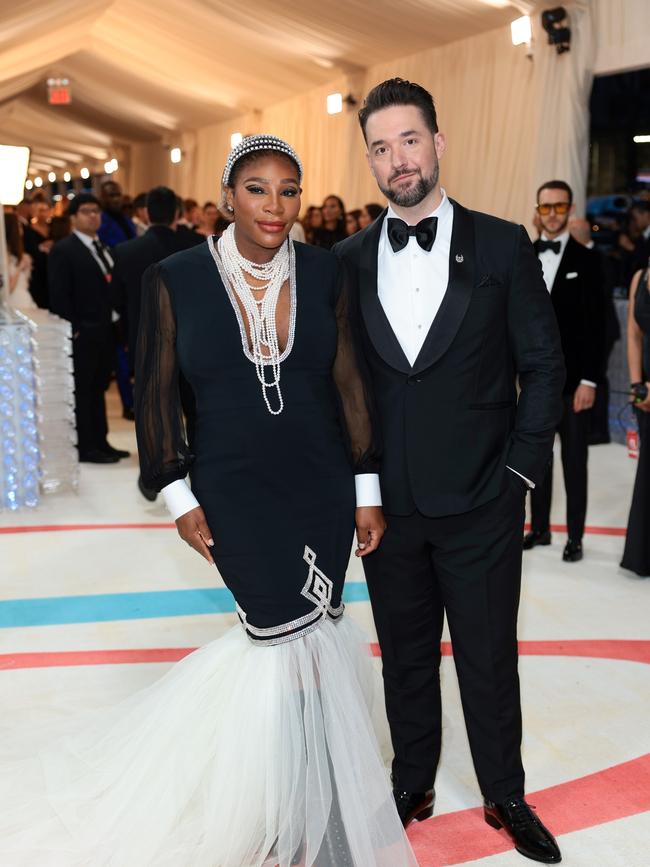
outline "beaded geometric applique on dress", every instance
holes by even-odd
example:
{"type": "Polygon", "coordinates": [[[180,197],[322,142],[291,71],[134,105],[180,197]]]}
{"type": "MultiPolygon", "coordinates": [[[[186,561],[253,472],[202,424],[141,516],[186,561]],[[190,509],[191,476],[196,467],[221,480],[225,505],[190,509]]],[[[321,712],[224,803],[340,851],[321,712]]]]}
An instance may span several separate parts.
{"type": "Polygon", "coordinates": [[[241,607],[237,605],[237,613],[249,639],[256,644],[274,645],[297,639],[315,630],[326,616],[335,621],[341,617],[345,607],[343,603],[337,608],[332,608],[331,603],[333,583],[316,564],[316,553],[306,544],[303,557],[309,568],[307,580],[300,593],[316,606],[312,612],[292,621],[273,627],[256,627],[248,623],[246,614],[241,607]]]}

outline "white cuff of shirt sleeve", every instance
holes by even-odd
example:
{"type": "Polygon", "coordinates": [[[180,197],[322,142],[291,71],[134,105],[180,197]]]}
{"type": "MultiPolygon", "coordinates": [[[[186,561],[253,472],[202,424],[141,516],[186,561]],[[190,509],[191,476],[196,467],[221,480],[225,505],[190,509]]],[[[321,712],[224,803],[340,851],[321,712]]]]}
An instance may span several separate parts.
{"type": "Polygon", "coordinates": [[[357,507],[363,507],[382,506],[381,494],[378,474],[368,474],[355,474],[356,500],[357,507]]]}
{"type": "Polygon", "coordinates": [[[595,389],[597,388],[597,384],[594,382],[584,379],[580,379],[580,384],[589,386],[595,389]]]}
{"type": "Polygon", "coordinates": [[[185,479],[179,479],[162,488],[161,492],[168,510],[174,522],[180,517],[200,505],[191,490],[185,479]]]}
{"type": "Polygon", "coordinates": [[[506,466],[509,470],[523,479],[531,490],[535,488],[535,483],[534,483],[526,477],[509,466],[506,466]]]}

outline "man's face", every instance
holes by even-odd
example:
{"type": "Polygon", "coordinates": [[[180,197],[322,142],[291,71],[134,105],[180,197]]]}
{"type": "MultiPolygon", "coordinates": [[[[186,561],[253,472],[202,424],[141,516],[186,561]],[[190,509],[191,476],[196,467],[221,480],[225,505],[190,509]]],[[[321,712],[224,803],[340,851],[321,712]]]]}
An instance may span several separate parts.
{"type": "Polygon", "coordinates": [[[567,226],[574,209],[570,202],[569,194],[566,190],[553,188],[540,190],[538,200],[537,211],[543,231],[551,238],[563,233],[567,226]]]}
{"type": "Polygon", "coordinates": [[[407,105],[389,107],[371,114],[366,123],[367,158],[372,172],[382,193],[394,204],[403,207],[415,207],[437,186],[439,177],[439,160],[445,149],[444,136],[439,133],[433,134],[427,125],[418,106],[407,105]]]}
{"type": "Polygon", "coordinates": [[[111,182],[105,185],[102,190],[102,202],[105,209],[111,212],[116,213],[122,211],[123,199],[123,195],[120,186],[116,183],[111,182]]]}
{"type": "Polygon", "coordinates": [[[95,237],[99,229],[101,222],[101,210],[99,206],[93,203],[85,203],[80,206],[78,211],[71,218],[72,228],[84,234],[95,237]]]}

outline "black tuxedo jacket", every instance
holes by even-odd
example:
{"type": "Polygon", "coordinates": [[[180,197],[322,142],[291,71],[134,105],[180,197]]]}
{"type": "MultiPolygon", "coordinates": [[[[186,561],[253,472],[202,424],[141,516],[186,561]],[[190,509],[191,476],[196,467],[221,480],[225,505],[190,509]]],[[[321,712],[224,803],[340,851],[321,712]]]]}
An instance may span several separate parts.
{"type": "Polygon", "coordinates": [[[93,255],[74,233],[54,244],[49,254],[48,267],[49,301],[51,311],[70,321],[74,332],[90,328],[110,330],[112,314],[112,298],[110,285],[93,255]]]}
{"type": "Polygon", "coordinates": [[[115,262],[112,284],[115,308],[126,314],[128,324],[128,345],[131,368],[134,369],[134,354],[137,338],[140,316],[141,284],[142,276],[147,268],[183,248],[175,231],[171,227],[160,225],[151,225],[143,236],[118,244],[111,252],[115,262]]]}
{"type": "Polygon", "coordinates": [[[454,214],[448,289],[414,365],[408,362],[382,308],[377,291],[378,246],[385,212],[371,226],[340,243],[334,250],[347,265],[351,281],[352,314],[358,318],[361,342],[369,367],[379,416],[383,446],[381,482],[385,512],[404,516],[416,510],[431,517],[465,513],[487,502],[501,493],[507,464],[534,482],[540,482],[550,458],[554,434],[562,410],[561,393],[564,380],[564,369],[556,320],[536,255],[524,228],[453,204],[454,214]],[[517,376],[522,390],[517,401],[517,376]]]}
{"type": "MultiPolygon", "coordinates": [[[[603,277],[597,252],[588,249],[570,237],[565,247],[551,291],[551,298],[557,318],[567,373],[564,394],[573,394],[582,379],[589,380],[598,384],[604,380],[606,360],[605,330],[606,318],[606,305],[603,290],[603,277]]],[[[537,240],[534,245],[537,253],[538,245],[537,240]]]]}

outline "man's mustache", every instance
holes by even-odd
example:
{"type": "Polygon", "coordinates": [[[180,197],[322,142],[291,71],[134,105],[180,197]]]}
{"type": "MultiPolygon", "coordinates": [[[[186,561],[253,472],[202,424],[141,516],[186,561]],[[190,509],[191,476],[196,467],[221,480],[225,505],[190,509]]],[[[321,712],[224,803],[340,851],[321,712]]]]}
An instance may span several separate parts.
{"type": "Polygon", "coordinates": [[[406,174],[410,174],[415,173],[421,175],[421,169],[411,169],[403,168],[395,173],[395,174],[388,179],[389,184],[398,178],[406,174]]]}

